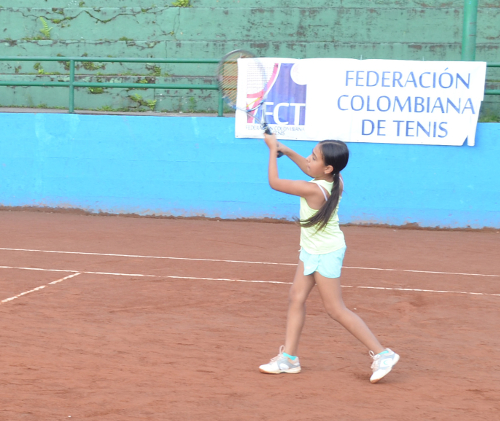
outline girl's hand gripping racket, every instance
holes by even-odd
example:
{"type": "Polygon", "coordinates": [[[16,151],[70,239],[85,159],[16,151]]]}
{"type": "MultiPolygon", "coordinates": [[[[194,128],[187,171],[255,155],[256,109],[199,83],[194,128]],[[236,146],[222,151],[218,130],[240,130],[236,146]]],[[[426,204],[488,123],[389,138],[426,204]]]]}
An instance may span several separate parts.
{"type": "MultiPolygon", "coordinates": [[[[245,112],[251,120],[258,122],[266,134],[273,134],[265,119],[265,112],[261,113],[262,117],[260,122],[256,116],[265,99],[277,76],[278,68],[278,64],[274,64],[272,68],[266,69],[260,60],[253,54],[244,50],[235,50],[225,55],[219,63],[217,70],[217,79],[222,97],[231,108],[245,112]],[[237,106],[238,68],[238,58],[249,58],[253,59],[248,68],[247,81],[247,95],[246,108],[243,109],[237,106]]],[[[281,157],[283,154],[280,150],[277,157],[281,157]]]]}

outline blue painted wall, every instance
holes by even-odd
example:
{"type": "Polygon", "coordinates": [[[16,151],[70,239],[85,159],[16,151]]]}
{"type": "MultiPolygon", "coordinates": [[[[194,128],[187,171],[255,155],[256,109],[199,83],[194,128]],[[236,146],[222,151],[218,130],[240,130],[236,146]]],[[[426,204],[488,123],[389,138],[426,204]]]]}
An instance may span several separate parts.
{"type": "MultiPolygon", "coordinates": [[[[39,206],[83,209],[90,212],[131,213],[146,215],[202,216],[226,218],[283,218],[291,220],[298,212],[298,198],[272,191],[267,185],[267,149],[262,141],[234,139],[234,118],[200,117],[99,116],[89,115],[0,113],[0,206],[39,206]]],[[[370,223],[400,225],[413,222],[425,227],[500,227],[500,123],[479,123],[475,147],[452,147],[350,143],[351,159],[344,173],[346,189],[341,205],[340,214],[342,223],[370,223]]],[[[281,177],[307,179],[288,159],[282,157],[279,161],[281,177]]],[[[290,141],[285,143],[307,156],[314,145],[310,142],[290,141]]]]}

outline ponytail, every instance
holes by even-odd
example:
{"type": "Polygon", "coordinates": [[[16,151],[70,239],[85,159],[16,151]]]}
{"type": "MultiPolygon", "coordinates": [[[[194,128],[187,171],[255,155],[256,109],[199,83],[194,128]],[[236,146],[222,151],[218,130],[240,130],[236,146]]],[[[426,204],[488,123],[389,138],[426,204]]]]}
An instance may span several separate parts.
{"type": "Polygon", "coordinates": [[[301,227],[307,228],[317,226],[317,231],[323,229],[328,223],[335,211],[339,203],[341,191],[340,188],[340,172],[344,169],[347,164],[349,156],[349,152],[346,143],[336,140],[326,140],[319,143],[321,148],[325,165],[326,166],[331,165],[333,168],[333,187],[329,198],[317,212],[309,218],[303,221],[299,220],[301,227]]]}

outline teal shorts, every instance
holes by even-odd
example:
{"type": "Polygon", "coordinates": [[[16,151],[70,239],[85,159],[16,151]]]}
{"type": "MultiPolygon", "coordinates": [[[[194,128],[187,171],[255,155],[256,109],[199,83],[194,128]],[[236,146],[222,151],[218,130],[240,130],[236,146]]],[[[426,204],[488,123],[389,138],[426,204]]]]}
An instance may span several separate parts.
{"type": "Polygon", "coordinates": [[[346,247],[324,254],[311,254],[301,248],[299,259],[304,263],[304,275],[309,275],[315,272],[317,272],[323,276],[329,278],[338,278],[341,274],[341,270],[346,249],[346,247]]]}

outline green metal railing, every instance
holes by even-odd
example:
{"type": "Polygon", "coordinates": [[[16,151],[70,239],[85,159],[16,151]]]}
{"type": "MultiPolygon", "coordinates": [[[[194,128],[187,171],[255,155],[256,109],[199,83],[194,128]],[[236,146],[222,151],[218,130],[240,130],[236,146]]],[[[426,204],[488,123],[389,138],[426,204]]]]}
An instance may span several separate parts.
{"type": "MultiPolygon", "coordinates": [[[[157,59],[149,58],[145,59],[139,58],[75,57],[0,57],[0,61],[22,61],[45,62],[69,62],[69,82],[33,81],[0,81],[0,86],[14,86],[69,87],[69,113],[74,113],[74,89],[81,87],[92,88],[90,87],[141,89],[173,89],[218,90],[218,84],[166,84],[120,83],[98,82],[79,82],[75,81],[75,62],[94,62],[103,63],[107,62],[132,63],[160,63],[183,64],[216,64],[220,61],[217,59],[157,59]]],[[[223,99],[219,92],[218,99],[218,116],[223,116],[223,99]]]]}
{"type": "MultiPolygon", "coordinates": [[[[0,61],[22,61],[45,62],[69,62],[69,82],[35,81],[0,81],[0,86],[10,86],[69,87],[69,105],[68,109],[69,113],[74,113],[74,89],[82,87],[90,88],[93,87],[112,88],[143,89],[175,89],[218,90],[218,84],[184,84],[128,83],[92,82],[79,82],[75,81],[75,62],[109,62],[132,63],[161,63],[184,64],[216,64],[220,61],[217,59],[157,59],[149,58],[145,59],[137,58],[70,57],[0,57],[0,61]]],[[[220,92],[218,95],[218,116],[223,117],[223,107],[224,103],[220,92]]],[[[500,90],[485,90],[485,95],[500,95],[500,90]]],[[[487,67],[500,67],[500,63],[488,63],[487,67]]]]}
{"type": "MultiPolygon", "coordinates": [[[[495,89],[497,90],[485,90],[485,95],[500,95],[500,89],[495,89]]],[[[500,68],[500,63],[487,63],[487,67],[496,68],[500,68]]]]}

